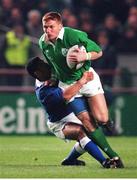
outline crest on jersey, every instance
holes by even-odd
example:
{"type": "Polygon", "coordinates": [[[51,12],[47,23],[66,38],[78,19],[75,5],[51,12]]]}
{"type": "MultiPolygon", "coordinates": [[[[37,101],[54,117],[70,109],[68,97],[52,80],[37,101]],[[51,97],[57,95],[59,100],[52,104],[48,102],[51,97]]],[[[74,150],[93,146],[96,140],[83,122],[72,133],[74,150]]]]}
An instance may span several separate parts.
{"type": "Polygon", "coordinates": [[[66,57],[68,50],[67,48],[62,48],[61,51],[62,51],[62,55],[66,57]]]}

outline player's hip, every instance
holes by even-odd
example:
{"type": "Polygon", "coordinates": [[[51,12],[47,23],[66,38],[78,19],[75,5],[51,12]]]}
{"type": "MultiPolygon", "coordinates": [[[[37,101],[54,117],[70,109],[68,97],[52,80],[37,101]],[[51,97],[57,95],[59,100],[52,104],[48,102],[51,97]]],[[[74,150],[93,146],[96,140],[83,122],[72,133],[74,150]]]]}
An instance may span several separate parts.
{"type": "MultiPolygon", "coordinates": [[[[83,85],[83,86],[79,91],[75,97],[79,97],[83,95],[89,97],[94,96],[98,94],[103,94],[104,92],[100,79],[99,75],[98,75],[92,67],[90,67],[89,71],[92,72],[94,77],[93,80],[89,81],[87,84],[83,85]]],[[[70,83],[69,85],[60,81],[59,83],[59,87],[64,90],[70,86],[70,83]]],[[[74,81],[73,84],[75,83],[74,81]]]]}
{"type": "Polygon", "coordinates": [[[51,132],[57,136],[58,137],[62,139],[65,139],[65,137],[63,133],[63,129],[65,125],[69,122],[82,125],[81,121],[73,114],[75,113],[70,113],[70,114],[63,118],[62,120],[54,122],[50,122],[48,119],[47,124],[47,125],[51,132]]]}

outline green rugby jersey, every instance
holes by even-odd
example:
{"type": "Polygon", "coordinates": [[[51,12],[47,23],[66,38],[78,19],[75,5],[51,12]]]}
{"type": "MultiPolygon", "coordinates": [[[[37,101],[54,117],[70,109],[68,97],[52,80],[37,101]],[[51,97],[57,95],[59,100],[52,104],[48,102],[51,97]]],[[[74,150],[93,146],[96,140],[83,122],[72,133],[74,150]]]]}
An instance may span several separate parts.
{"type": "Polygon", "coordinates": [[[86,48],[87,52],[95,51],[96,52],[100,52],[101,50],[99,46],[96,43],[89,39],[86,33],[78,30],[67,27],[63,27],[61,31],[61,36],[57,38],[56,42],[54,44],[50,42],[46,43],[44,40],[45,36],[45,34],[42,35],[39,41],[39,45],[47,61],[52,68],[58,79],[63,82],[69,84],[74,83],[72,82],[76,81],[82,77],[83,73],[89,69],[91,65],[91,61],[85,61],[83,66],[79,69],[72,68],[71,70],[67,65],[66,60],[66,58],[67,52],[70,47],[81,44],[82,45],[86,48]]]}

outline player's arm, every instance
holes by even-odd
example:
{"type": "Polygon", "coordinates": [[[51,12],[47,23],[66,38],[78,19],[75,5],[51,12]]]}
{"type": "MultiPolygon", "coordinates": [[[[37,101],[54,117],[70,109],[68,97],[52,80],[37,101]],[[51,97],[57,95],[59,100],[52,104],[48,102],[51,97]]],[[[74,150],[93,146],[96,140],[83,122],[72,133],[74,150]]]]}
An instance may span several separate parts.
{"type": "Polygon", "coordinates": [[[80,48],[77,48],[77,50],[75,50],[75,52],[69,55],[71,56],[67,57],[73,61],[71,62],[75,62],[78,63],[91,60],[95,60],[102,56],[103,53],[100,47],[93,41],[89,39],[86,33],[82,32],[81,33],[77,32],[76,36],[75,36],[77,41],[77,45],[79,43],[83,45],[86,49],[86,51],[81,51],[80,48]]]}
{"type": "Polygon", "coordinates": [[[93,80],[93,73],[91,72],[84,72],[84,73],[81,79],[77,81],[77,82],[66,89],[64,90],[63,94],[63,98],[67,101],[68,101],[74,96],[75,96],[82,87],[83,85],[92,80],[93,80]]]}
{"type": "Polygon", "coordinates": [[[102,56],[103,52],[101,51],[97,53],[98,52],[91,51],[93,52],[89,52],[86,54],[87,60],[95,60],[102,56]]]}
{"type": "Polygon", "coordinates": [[[71,53],[69,57],[67,58],[71,59],[72,62],[77,62],[78,63],[83,62],[89,60],[87,61],[91,60],[95,60],[102,56],[103,52],[102,54],[102,51],[98,52],[93,51],[89,52],[84,52],[79,49],[76,49],[78,50],[74,50],[78,52],[71,53]]]}
{"type": "Polygon", "coordinates": [[[86,44],[86,50],[87,48],[86,56],[86,60],[95,60],[101,57],[103,54],[102,50],[98,44],[95,44],[97,43],[89,39],[87,39],[86,44]]]}
{"type": "Polygon", "coordinates": [[[72,62],[79,63],[86,61],[93,60],[95,60],[102,56],[103,52],[102,54],[102,51],[99,51],[99,52],[92,50],[94,51],[87,52],[81,51],[80,48],[77,48],[74,53],[73,51],[68,57],[68,59],[72,61],[72,62]]]}

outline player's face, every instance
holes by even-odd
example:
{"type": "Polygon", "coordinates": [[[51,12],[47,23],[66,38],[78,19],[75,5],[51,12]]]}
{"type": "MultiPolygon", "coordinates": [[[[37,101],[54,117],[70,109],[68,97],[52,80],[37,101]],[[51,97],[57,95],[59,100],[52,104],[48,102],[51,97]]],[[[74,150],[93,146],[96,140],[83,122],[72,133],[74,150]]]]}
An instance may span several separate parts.
{"type": "Polygon", "coordinates": [[[57,38],[62,27],[62,24],[56,20],[47,20],[49,21],[44,22],[46,21],[41,22],[43,23],[43,29],[44,31],[47,35],[48,40],[54,42],[56,41],[56,37],[57,38]]]}

